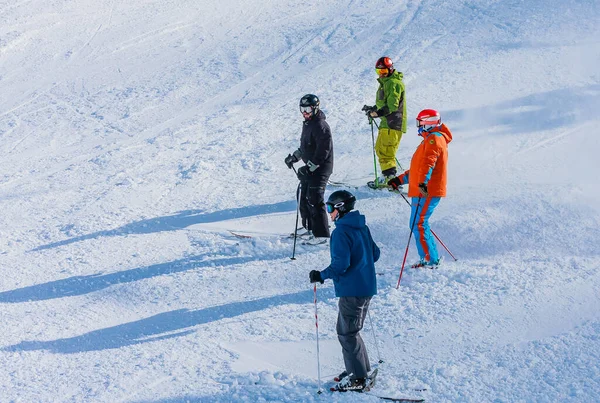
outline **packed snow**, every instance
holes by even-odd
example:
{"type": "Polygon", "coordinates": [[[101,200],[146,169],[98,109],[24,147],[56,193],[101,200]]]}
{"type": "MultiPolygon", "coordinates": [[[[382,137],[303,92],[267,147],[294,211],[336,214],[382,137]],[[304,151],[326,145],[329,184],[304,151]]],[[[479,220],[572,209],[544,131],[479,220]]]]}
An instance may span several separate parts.
{"type": "MultiPolygon", "coordinates": [[[[600,402],[600,132],[600,5],[597,0],[432,0],[316,2],[237,0],[214,2],[194,0],[0,0],[0,270],[0,402],[377,402],[379,396],[422,398],[429,402],[600,402]],[[377,386],[370,393],[319,394],[344,367],[335,329],[337,302],[331,281],[317,287],[319,355],[317,351],[314,292],[307,273],[329,265],[329,248],[293,245],[297,179],[282,160],[299,145],[302,118],[297,107],[300,97],[306,93],[317,93],[333,133],[335,164],[331,179],[351,186],[327,188],[326,195],[341,188],[352,191],[383,254],[377,265],[378,287],[363,334],[373,365],[380,361],[377,386]],[[420,109],[436,108],[455,137],[449,146],[448,193],[431,218],[432,227],[458,261],[443,250],[444,263],[438,270],[405,269],[400,287],[396,288],[409,233],[409,207],[397,193],[371,190],[363,185],[373,177],[372,131],[360,107],[373,103],[377,87],[374,63],[385,54],[405,76],[409,124],[396,157],[406,168],[419,141],[413,121],[420,109]]],[[[411,240],[408,262],[419,259],[411,240]]]]}

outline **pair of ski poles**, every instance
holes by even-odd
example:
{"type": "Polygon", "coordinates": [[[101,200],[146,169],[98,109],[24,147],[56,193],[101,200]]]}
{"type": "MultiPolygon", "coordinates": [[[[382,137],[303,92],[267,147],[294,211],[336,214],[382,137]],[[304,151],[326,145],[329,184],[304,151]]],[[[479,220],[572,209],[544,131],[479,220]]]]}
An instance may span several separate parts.
{"type": "MultiPolygon", "coordinates": [[[[418,212],[420,206],[421,196],[418,199],[415,214],[411,225],[410,232],[402,264],[396,289],[399,288],[403,272],[405,265],[411,238],[413,233],[415,224],[417,220],[418,212]]],[[[438,236],[431,228],[430,230],[432,234],[448,253],[456,262],[457,258],[452,254],[448,248],[438,236]]],[[[404,195],[405,194],[400,193],[400,194],[407,204],[412,207],[411,203],[408,200],[404,195]]]]}
{"type": "MultiPolygon", "coordinates": [[[[314,283],[314,295],[315,317],[316,334],[317,352],[317,358],[318,380],[318,394],[322,393],[321,381],[320,362],[319,334],[318,321],[317,295],[317,283],[314,283]]],[[[381,358],[381,355],[379,350],[378,343],[375,332],[373,323],[370,312],[367,308],[367,314],[369,318],[371,328],[373,336],[378,357],[378,363],[381,364],[384,362],[381,358]]]]}
{"type": "MultiPolygon", "coordinates": [[[[411,225],[410,233],[402,264],[400,273],[399,278],[396,289],[400,288],[399,287],[403,272],[412,235],[416,221],[416,218],[418,214],[418,210],[420,203],[421,197],[419,197],[418,202],[415,213],[415,216],[411,225]]],[[[373,149],[374,168],[375,180],[377,182],[377,174],[376,155],[375,146],[374,129],[374,125],[378,127],[377,124],[371,116],[368,116],[371,129],[373,149]]],[[[432,229],[431,232],[437,240],[452,257],[456,261],[457,261],[456,257],[453,255],[447,247],[432,229]]],[[[410,207],[412,205],[408,200],[404,195],[405,194],[400,193],[402,197],[410,207]]],[[[396,162],[401,169],[402,169],[401,165],[396,157],[396,162]]]]}

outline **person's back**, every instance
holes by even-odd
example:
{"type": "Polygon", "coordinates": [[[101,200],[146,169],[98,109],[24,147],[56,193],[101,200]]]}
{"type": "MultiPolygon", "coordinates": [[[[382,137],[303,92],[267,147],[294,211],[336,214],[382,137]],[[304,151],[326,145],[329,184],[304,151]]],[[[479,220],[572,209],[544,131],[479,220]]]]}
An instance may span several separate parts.
{"type": "Polygon", "coordinates": [[[376,99],[376,105],[377,109],[383,111],[381,118],[380,128],[390,128],[405,133],[407,129],[406,114],[405,89],[403,81],[403,73],[398,71],[395,71],[387,76],[378,78],[379,86],[376,99]],[[388,114],[384,115],[385,111],[388,114]]]}
{"type": "Polygon", "coordinates": [[[349,191],[341,190],[331,194],[326,204],[327,211],[337,227],[332,233],[330,247],[331,255],[331,264],[323,271],[312,270],[309,274],[310,281],[323,283],[325,279],[333,279],[339,308],[336,329],[343,354],[345,369],[339,376],[344,378],[333,388],[338,391],[361,391],[367,386],[367,378],[371,369],[366,347],[360,335],[372,296],[376,294],[376,276],[374,264],[380,257],[380,251],[372,238],[364,216],[357,211],[353,211],[356,199],[349,191]]]}
{"type": "Polygon", "coordinates": [[[379,257],[379,250],[373,241],[364,216],[359,211],[354,210],[335,221],[336,227],[332,233],[330,242],[331,264],[321,273],[324,280],[329,278],[333,280],[337,297],[347,296],[358,297],[372,296],[376,294],[376,276],[374,263],[379,257]]]}

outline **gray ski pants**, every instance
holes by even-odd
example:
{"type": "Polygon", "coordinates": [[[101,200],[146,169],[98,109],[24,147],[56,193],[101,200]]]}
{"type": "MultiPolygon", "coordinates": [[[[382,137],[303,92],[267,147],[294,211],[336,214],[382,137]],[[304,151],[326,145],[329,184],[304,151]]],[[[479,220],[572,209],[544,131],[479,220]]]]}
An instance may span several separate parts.
{"type": "Polygon", "coordinates": [[[336,328],[339,341],[342,347],[343,356],[347,373],[352,374],[351,379],[361,378],[365,378],[371,369],[367,352],[365,345],[359,333],[363,326],[367,312],[371,297],[340,297],[338,305],[339,306],[338,319],[336,328]]]}

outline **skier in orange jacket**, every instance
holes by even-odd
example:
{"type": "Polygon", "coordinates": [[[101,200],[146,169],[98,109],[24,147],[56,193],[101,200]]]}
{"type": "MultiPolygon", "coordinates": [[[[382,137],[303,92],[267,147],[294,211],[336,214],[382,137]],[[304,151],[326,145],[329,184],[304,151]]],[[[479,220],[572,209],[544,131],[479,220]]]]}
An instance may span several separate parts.
{"type": "Polygon", "coordinates": [[[420,259],[420,261],[411,267],[433,267],[439,265],[440,259],[430,227],[429,220],[435,208],[439,203],[442,197],[446,196],[448,145],[452,140],[452,134],[446,125],[442,124],[439,112],[432,109],[425,109],[419,113],[416,119],[418,131],[423,140],[414,152],[409,169],[399,176],[388,181],[388,185],[395,189],[407,183],[409,184],[408,196],[412,198],[411,208],[410,227],[413,232],[420,259]]]}

